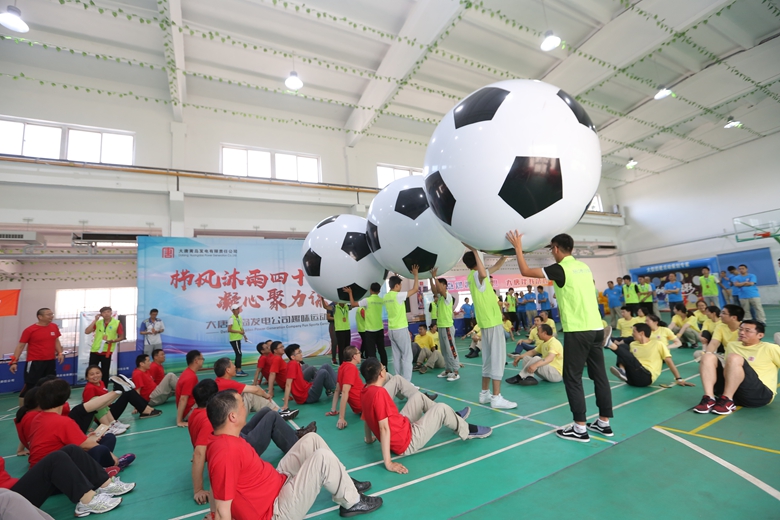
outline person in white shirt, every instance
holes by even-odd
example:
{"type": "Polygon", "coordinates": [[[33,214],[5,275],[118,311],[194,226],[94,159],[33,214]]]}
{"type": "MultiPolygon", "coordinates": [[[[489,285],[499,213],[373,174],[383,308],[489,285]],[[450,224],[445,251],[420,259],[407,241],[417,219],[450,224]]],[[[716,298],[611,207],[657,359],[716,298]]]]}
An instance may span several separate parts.
{"type": "Polygon", "coordinates": [[[163,321],[157,318],[159,312],[158,309],[152,309],[150,312],[149,318],[143,321],[140,334],[144,336],[144,353],[151,357],[152,351],[162,348],[163,344],[162,343],[161,334],[165,331],[163,321]]]}

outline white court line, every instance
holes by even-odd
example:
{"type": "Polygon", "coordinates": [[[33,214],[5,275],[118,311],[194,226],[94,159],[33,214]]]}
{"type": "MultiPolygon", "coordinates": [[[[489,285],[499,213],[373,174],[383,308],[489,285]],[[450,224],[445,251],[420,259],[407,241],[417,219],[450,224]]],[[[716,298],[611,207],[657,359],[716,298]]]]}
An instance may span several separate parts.
{"type": "Polygon", "coordinates": [[[7,410],[9,412],[13,411],[19,408],[19,406],[17,405],[12,408],[7,410]]]}
{"type": "Polygon", "coordinates": [[[149,430],[126,433],[117,436],[117,438],[143,434],[160,431],[176,428],[178,428],[178,426],[174,425],[175,426],[163,427],[149,430]]]}
{"type": "Polygon", "coordinates": [[[780,491],[770,486],[756,477],[739,468],[725,460],[719,457],[695,444],[672,433],[663,429],[654,426],[652,429],[684,445],[701,454],[751,483],[777,500],[780,500],[780,491]]]}
{"type": "Polygon", "coordinates": [[[188,514],[169,519],[172,520],[182,520],[196,516],[205,514],[209,512],[210,510],[211,509],[208,508],[188,514]]]}

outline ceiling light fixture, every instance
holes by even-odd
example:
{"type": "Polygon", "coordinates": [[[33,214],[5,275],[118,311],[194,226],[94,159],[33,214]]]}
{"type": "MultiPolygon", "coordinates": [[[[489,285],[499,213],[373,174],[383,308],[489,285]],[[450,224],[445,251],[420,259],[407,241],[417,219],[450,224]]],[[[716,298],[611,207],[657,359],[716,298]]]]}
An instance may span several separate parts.
{"type": "Polygon", "coordinates": [[[0,24],[10,30],[21,33],[27,33],[29,30],[29,26],[21,19],[21,10],[16,7],[16,1],[13,6],[9,5],[7,8],[7,12],[0,14],[0,24]]]}
{"type": "Polygon", "coordinates": [[[626,169],[634,169],[638,164],[639,163],[632,158],[631,157],[626,165],[626,169]]]}
{"type": "MultiPolygon", "coordinates": [[[[552,30],[547,30],[544,34],[544,39],[541,44],[540,47],[541,50],[547,52],[552,50],[558,47],[561,43],[561,38],[555,35],[552,30]]],[[[542,5],[545,22],[545,26],[549,28],[549,23],[548,23],[544,1],[542,1],[542,5]]]]}
{"type": "Polygon", "coordinates": [[[293,54],[293,69],[290,73],[288,77],[285,81],[285,86],[289,89],[294,91],[298,91],[299,89],[303,87],[303,82],[298,76],[297,72],[295,71],[294,58],[293,54]]]}
{"type": "Polygon", "coordinates": [[[658,92],[654,95],[654,99],[657,100],[663,99],[671,95],[673,95],[673,92],[669,89],[662,85],[663,86],[659,86],[659,88],[658,92]]]}
{"type": "Polygon", "coordinates": [[[740,128],[743,126],[741,122],[736,120],[731,116],[730,117],[729,115],[727,124],[723,127],[726,129],[736,128],[740,128]]]}

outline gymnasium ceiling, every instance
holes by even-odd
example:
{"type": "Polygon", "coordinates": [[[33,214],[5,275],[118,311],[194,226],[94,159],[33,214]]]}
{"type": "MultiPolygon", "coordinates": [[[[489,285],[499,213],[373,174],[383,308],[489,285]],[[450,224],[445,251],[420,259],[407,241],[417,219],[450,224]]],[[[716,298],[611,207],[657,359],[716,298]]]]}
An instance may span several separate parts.
{"type": "Polygon", "coordinates": [[[0,41],[0,65],[2,74],[67,83],[71,87],[111,90],[169,103],[174,119],[186,121],[188,110],[228,109],[237,117],[277,117],[321,125],[344,134],[347,144],[383,136],[425,145],[439,119],[461,98],[480,87],[501,79],[526,78],[545,80],[576,96],[598,128],[603,154],[603,177],[615,187],[780,131],[780,3],[776,0],[549,0],[543,4],[538,0],[324,0],[294,1],[272,0],[17,0],[31,32],[21,36],[0,27],[0,35],[27,39],[0,41]],[[546,53],[538,48],[547,28],[563,38],[565,46],[546,53]],[[285,89],[283,81],[294,67],[305,84],[297,95],[285,89]],[[660,84],[672,89],[676,97],[653,100],[660,84]],[[743,123],[741,128],[723,129],[729,115],[743,123]],[[631,157],[639,163],[632,171],[624,167],[631,157]]]}

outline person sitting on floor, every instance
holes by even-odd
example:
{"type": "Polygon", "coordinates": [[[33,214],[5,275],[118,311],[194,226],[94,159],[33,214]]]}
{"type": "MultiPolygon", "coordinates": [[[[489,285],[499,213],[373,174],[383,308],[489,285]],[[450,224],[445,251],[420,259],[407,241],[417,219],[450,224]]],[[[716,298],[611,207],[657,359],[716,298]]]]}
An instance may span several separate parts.
{"type": "Polygon", "coordinates": [[[202,368],[204,361],[202,354],[197,350],[192,350],[186,353],[187,368],[182,373],[177,383],[175,393],[177,412],[176,425],[179,427],[187,427],[186,419],[190,411],[195,404],[192,394],[192,390],[198,381],[197,372],[202,368]]]}
{"type": "Polygon", "coordinates": [[[711,339],[716,327],[720,324],[720,307],[714,306],[707,306],[704,311],[706,318],[700,327],[701,331],[699,336],[699,340],[702,344],[703,350],[706,350],[707,344],[711,339]]]}
{"type": "Polygon", "coordinates": [[[661,374],[663,362],[667,365],[675,378],[675,383],[680,386],[696,386],[682,379],[677,368],[674,363],[668,348],[663,342],[653,339],[650,327],[644,323],[638,323],[633,326],[633,342],[629,345],[612,342],[606,346],[618,356],[618,366],[611,366],[610,371],[614,375],[631,386],[640,387],[647,387],[654,383],[661,374]]]}
{"type": "Polygon", "coordinates": [[[505,382],[524,386],[537,385],[538,381],[534,376],[553,383],[561,382],[563,369],[563,347],[558,339],[553,336],[552,328],[545,323],[538,326],[538,335],[541,343],[533,349],[516,356],[513,362],[513,366],[517,366],[521,359],[524,366],[518,375],[508,378],[505,382]]]}
{"type": "Polygon", "coordinates": [[[710,412],[720,415],[731,414],[737,406],[750,407],[760,407],[771,403],[777,392],[778,369],[780,369],[780,346],[773,343],[762,342],[765,332],[765,325],[755,320],[743,320],[739,328],[739,340],[727,343],[725,350],[725,363],[721,364],[714,352],[707,350],[700,360],[700,373],[705,394],[699,404],[692,410],[697,413],[706,413],[710,412]]]}
{"type": "Polygon", "coordinates": [[[617,323],[617,327],[620,337],[614,341],[617,343],[622,343],[629,344],[633,339],[633,335],[632,326],[637,322],[635,317],[628,306],[621,306],[621,317],[617,323]]]}
{"type": "Polygon", "coordinates": [[[514,354],[521,354],[526,351],[532,351],[542,343],[539,337],[539,327],[542,323],[542,319],[540,315],[534,317],[533,325],[530,330],[528,340],[518,342],[514,351],[514,354]]]}
{"type": "Polygon", "coordinates": [[[557,328],[554,320],[551,319],[549,315],[549,311],[540,311],[539,315],[541,318],[541,324],[547,324],[552,329],[553,333],[552,335],[557,338],[557,328]]]}
{"type": "Polygon", "coordinates": [[[461,339],[469,337],[471,338],[471,343],[469,347],[469,352],[464,356],[467,358],[474,358],[479,356],[481,349],[481,331],[479,326],[475,324],[471,331],[464,335],[461,339]]]}
{"type": "Polygon", "coordinates": [[[172,384],[172,388],[175,388],[179,378],[173,372],[169,372],[166,374],[164,366],[166,359],[165,351],[161,348],[152,350],[151,359],[152,361],[149,368],[149,373],[156,385],[160,385],[167,377],[172,384]]]}
{"type": "MultiPolygon", "coordinates": [[[[270,349],[272,342],[270,339],[257,344],[256,349],[260,355],[257,362],[257,367],[252,384],[257,385],[261,384],[264,379],[267,383],[270,373],[270,367],[273,360],[273,354],[270,349]]],[[[269,396],[270,392],[271,388],[269,386],[269,396]]]]}
{"type": "Polygon", "coordinates": [[[133,372],[132,377],[133,382],[139,395],[149,403],[149,406],[159,406],[175,395],[176,383],[178,379],[172,372],[164,376],[159,384],[155,382],[152,376],[151,371],[152,362],[148,355],[142,354],[136,357],[136,368],[133,372]]]}
{"type": "Polygon", "coordinates": [[[515,340],[514,333],[514,329],[512,321],[509,316],[509,312],[502,312],[502,324],[504,331],[505,340],[509,340],[513,341],[515,340]]]}
{"type": "Polygon", "coordinates": [[[322,395],[323,387],[327,396],[330,397],[335,390],[336,384],[336,376],[331,366],[325,363],[318,369],[312,383],[305,380],[301,367],[303,356],[299,344],[290,344],[285,348],[285,352],[290,361],[287,367],[287,375],[282,410],[288,410],[288,405],[291,395],[297,404],[309,404],[318,402],[322,395]]]}
{"type": "Polygon", "coordinates": [[[663,325],[659,317],[652,314],[647,316],[646,324],[650,327],[651,331],[650,339],[659,341],[665,345],[670,349],[674,349],[681,346],[681,340],[667,327],[663,325]]]}
{"type": "Polygon", "coordinates": [[[674,305],[672,322],[670,328],[680,338],[682,343],[681,348],[696,348],[700,331],[697,318],[692,313],[688,311],[684,303],[678,303],[674,305]]]}
{"type": "Polygon", "coordinates": [[[352,516],[377,510],[382,504],[382,498],[363,495],[371,486],[370,482],[360,482],[351,478],[342,464],[320,436],[315,433],[308,434],[295,444],[281,460],[276,469],[260,458],[248,442],[239,435],[246,424],[247,412],[244,402],[233,389],[217,393],[209,400],[206,410],[214,435],[207,447],[206,454],[217,520],[249,520],[275,518],[303,519],[323,488],[330,494],[334,502],[340,506],[340,516],[352,516]]]}
{"type": "MultiPolygon", "coordinates": [[[[197,405],[193,410],[188,421],[190,438],[194,450],[192,461],[193,498],[199,505],[210,501],[210,493],[203,488],[203,474],[205,466],[207,445],[212,437],[213,430],[206,413],[206,408],[209,400],[220,391],[214,379],[203,379],[193,388],[193,396],[197,405]]],[[[258,456],[262,456],[272,440],[283,453],[287,453],[294,444],[304,435],[308,433],[316,432],[316,423],[312,422],[304,428],[295,430],[286,423],[277,412],[268,408],[263,408],[255,414],[240,432],[240,436],[248,442],[254,449],[258,456]]]]}
{"type": "MultiPolygon", "coordinates": [[[[116,389],[122,388],[122,395],[109,406],[96,410],[96,418],[105,424],[119,418],[125,410],[128,404],[132,405],[139,414],[140,420],[161,415],[162,411],[151,407],[148,402],[135,391],[135,385],[132,380],[120,374],[115,376],[111,376],[110,381],[114,383],[116,389]]],[[[85,404],[94,398],[106,395],[108,391],[102,379],[102,371],[98,365],[91,365],[86,368],[85,377],[87,382],[82,393],[82,399],[85,404]]]]}
{"type": "Polygon", "coordinates": [[[725,359],[724,354],[726,345],[731,342],[739,340],[739,328],[745,313],[741,306],[733,304],[728,304],[723,307],[720,315],[721,323],[716,326],[711,339],[703,350],[694,352],[694,360],[699,362],[705,352],[714,352],[721,361],[721,364],[725,359]]]}
{"type": "Polygon", "coordinates": [[[420,348],[420,352],[416,359],[416,365],[414,369],[422,374],[426,373],[429,369],[438,368],[445,368],[445,362],[441,352],[438,346],[438,329],[436,324],[432,324],[429,332],[424,324],[418,327],[419,334],[415,337],[414,341],[420,348]]]}
{"type": "Polygon", "coordinates": [[[388,471],[404,474],[409,472],[402,464],[392,461],[391,452],[397,455],[410,455],[422,449],[441,427],[445,426],[454,432],[463,440],[488,437],[492,432],[492,428],[468,424],[465,419],[471,414],[469,406],[457,412],[444,403],[435,403],[423,393],[418,393],[409,398],[403,409],[399,412],[388,390],[384,388],[388,374],[385,367],[376,358],[370,358],[362,362],[360,371],[366,383],[361,396],[362,419],[365,423],[365,443],[370,444],[379,438],[385,467],[388,471]]]}
{"type": "Polygon", "coordinates": [[[237,368],[231,359],[227,357],[223,357],[214,362],[213,369],[216,376],[215,381],[220,391],[228,389],[234,389],[240,394],[244,400],[248,411],[252,412],[260,410],[267,407],[275,411],[278,407],[261,387],[253,385],[247,385],[234,380],[237,373],[237,368]]]}

